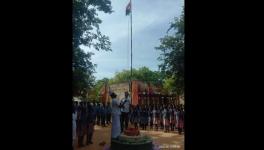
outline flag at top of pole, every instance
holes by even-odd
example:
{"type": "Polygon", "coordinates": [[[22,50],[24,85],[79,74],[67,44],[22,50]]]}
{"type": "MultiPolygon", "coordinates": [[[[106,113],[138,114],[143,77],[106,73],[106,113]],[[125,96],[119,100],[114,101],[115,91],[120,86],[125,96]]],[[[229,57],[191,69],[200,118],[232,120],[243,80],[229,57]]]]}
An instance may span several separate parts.
{"type": "Polygon", "coordinates": [[[126,7],[126,16],[130,14],[131,12],[131,0],[130,1],[126,7]]]}

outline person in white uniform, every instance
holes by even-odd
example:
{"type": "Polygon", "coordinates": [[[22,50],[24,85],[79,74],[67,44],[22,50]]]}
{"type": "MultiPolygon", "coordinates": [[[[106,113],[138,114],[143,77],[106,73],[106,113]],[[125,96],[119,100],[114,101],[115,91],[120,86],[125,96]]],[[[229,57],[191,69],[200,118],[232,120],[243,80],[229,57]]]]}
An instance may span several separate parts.
{"type": "Polygon", "coordinates": [[[118,137],[121,133],[120,114],[121,116],[120,105],[119,100],[117,100],[116,96],[118,96],[114,93],[110,93],[112,94],[110,95],[112,99],[112,122],[111,137],[113,139],[118,137]]]}

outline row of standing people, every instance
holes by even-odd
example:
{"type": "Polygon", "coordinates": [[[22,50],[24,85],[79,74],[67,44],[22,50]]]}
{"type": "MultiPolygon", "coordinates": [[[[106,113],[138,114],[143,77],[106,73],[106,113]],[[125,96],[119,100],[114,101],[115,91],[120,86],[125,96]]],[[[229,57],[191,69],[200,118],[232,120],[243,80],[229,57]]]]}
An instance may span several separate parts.
{"type": "Polygon", "coordinates": [[[179,130],[178,131],[178,133],[181,134],[184,128],[184,113],[183,106],[181,105],[175,106],[177,105],[171,105],[151,106],[147,105],[141,106],[137,105],[136,107],[132,107],[129,116],[130,120],[129,118],[131,124],[134,124],[135,128],[137,128],[140,126],[144,131],[149,126],[150,129],[157,130],[162,130],[166,132],[179,130]]]}
{"type": "Polygon", "coordinates": [[[92,141],[92,139],[94,130],[94,126],[96,121],[96,111],[95,104],[94,104],[87,102],[80,102],[80,104],[77,103],[79,102],[74,102],[73,107],[72,118],[72,122],[73,128],[72,132],[73,138],[73,148],[75,144],[78,139],[78,145],[79,147],[83,147],[84,145],[84,138],[86,135],[86,145],[94,143],[92,141]]]}
{"type": "Polygon", "coordinates": [[[107,125],[110,125],[111,123],[111,108],[110,103],[107,103],[107,105],[99,103],[98,102],[95,106],[96,114],[96,124],[100,126],[100,125],[104,127],[107,125]]]}
{"type": "MultiPolygon", "coordinates": [[[[148,125],[150,129],[157,130],[161,129],[167,132],[177,130],[181,134],[184,128],[184,115],[183,106],[168,105],[154,106],[149,105],[141,106],[137,105],[136,107],[129,107],[131,103],[128,97],[128,93],[126,91],[125,95],[125,99],[120,100],[123,106],[121,110],[122,114],[120,120],[122,133],[122,131],[127,128],[128,124],[128,120],[137,128],[140,126],[145,131],[148,125]]],[[[73,121],[73,143],[75,143],[78,135],[78,143],[79,147],[85,146],[83,144],[84,137],[86,136],[86,144],[92,144],[92,138],[94,130],[94,126],[95,124],[104,126],[111,123],[111,113],[112,109],[109,102],[107,105],[96,103],[80,102],[80,106],[76,101],[73,106],[73,111],[72,115],[73,121]]]]}

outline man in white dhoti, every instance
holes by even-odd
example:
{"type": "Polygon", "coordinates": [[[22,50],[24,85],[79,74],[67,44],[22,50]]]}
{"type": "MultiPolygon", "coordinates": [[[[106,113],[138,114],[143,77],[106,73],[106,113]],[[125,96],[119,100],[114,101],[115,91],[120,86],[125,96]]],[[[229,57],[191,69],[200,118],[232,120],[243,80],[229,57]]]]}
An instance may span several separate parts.
{"type": "Polygon", "coordinates": [[[121,113],[120,108],[120,104],[118,100],[116,99],[116,95],[115,93],[111,93],[111,95],[110,95],[112,99],[112,123],[111,138],[114,139],[112,138],[117,138],[121,133],[120,117],[121,113]]]}

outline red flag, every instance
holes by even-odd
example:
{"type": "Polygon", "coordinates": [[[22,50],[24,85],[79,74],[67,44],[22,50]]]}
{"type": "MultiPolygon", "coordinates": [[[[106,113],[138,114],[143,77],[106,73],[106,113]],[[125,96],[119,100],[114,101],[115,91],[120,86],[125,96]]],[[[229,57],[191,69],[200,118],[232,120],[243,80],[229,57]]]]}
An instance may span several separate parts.
{"type": "Polygon", "coordinates": [[[126,15],[129,15],[131,12],[131,0],[130,1],[126,7],[126,15]]]}

